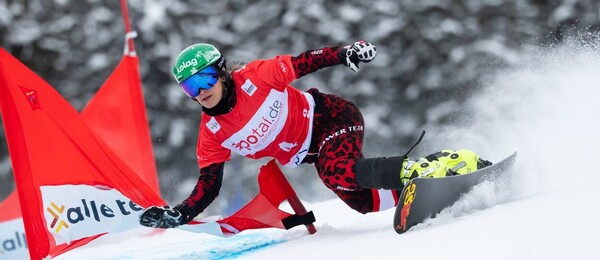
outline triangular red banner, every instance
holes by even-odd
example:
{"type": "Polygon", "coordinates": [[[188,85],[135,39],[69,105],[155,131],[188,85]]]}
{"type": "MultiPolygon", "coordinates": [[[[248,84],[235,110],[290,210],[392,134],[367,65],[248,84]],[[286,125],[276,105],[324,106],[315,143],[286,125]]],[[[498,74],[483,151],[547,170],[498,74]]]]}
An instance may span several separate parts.
{"type": "MultiPolygon", "coordinates": [[[[282,229],[286,228],[282,221],[287,218],[293,215],[305,215],[306,211],[300,202],[295,192],[273,159],[269,163],[261,167],[258,177],[259,194],[242,208],[232,215],[223,219],[208,221],[198,220],[181,227],[181,229],[196,232],[208,233],[225,237],[237,234],[245,230],[267,228],[278,228],[282,229]],[[295,214],[289,213],[280,209],[281,203],[288,201],[295,214]]],[[[311,223],[307,227],[311,234],[317,231],[311,223]]]]}
{"type": "MultiPolygon", "coordinates": [[[[137,212],[148,205],[161,205],[165,202],[155,193],[157,185],[153,188],[143,183],[135,173],[101,138],[97,137],[80,116],[53,88],[4,50],[0,50],[0,104],[16,182],[22,204],[29,206],[22,208],[27,240],[37,242],[29,245],[30,257],[36,259],[56,255],[89,242],[93,238],[112,231],[120,231],[137,221],[137,212]]],[[[123,59],[133,59],[137,62],[136,58],[127,57],[123,59]]]]}
{"type": "MultiPolygon", "coordinates": [[[[147,184],[159,195],[159,190],[157,173],[145,109],[137,57],[125,56],[96,94],[81,113],[83,119],[97,136],[101,137],[114,152],[121,158],[126,158],[125,163],[147,184]]],[[[4,241],[1,250],[0,258],[5,257],[27,257],[28,255],[17,192],[15,191],[0,203],[0,212],[7,212],[0,216],[0,240],[4,241]]]]}
{"type": "Polygon", "coordinates": [[[81,113],[83,119],[96,135],[100,137],[104,142],[138,174],[156,193],[160,194],[156,168],[152,146],[149,127],[143,95],[138,63],[138,57],[124,56],[117,67],[81,113]]]}
{"type": "Polygon", "coordinates": [[[280,204],[288,199],[296,196],[294,191],[281,171],[273,159],[267,165],[262,166],[258,177],[259,189],[259,194],[245,206],[231,216],[221,221],[232,226],[239,227],[246,229],[269,228],[269,227],[284,228],[281,220],[292,215],[279,209],[280,204]]]}

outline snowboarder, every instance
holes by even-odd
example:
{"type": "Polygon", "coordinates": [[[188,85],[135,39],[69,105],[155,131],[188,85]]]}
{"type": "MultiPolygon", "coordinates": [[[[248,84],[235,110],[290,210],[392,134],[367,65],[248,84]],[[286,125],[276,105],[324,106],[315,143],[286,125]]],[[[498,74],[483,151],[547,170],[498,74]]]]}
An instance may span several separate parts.
{"type": "Polygon", "coordinates": [[[200,176],[195,187],[187,199],[173,208],[166,206],[153,206],[146,208],[139,218],[140,225],[159,228],[172,228],[187,223],[203,211],[217,196],[221,187],[224,165],[230,158],[232,151],[250,158],[274,157],[284,166],[295,167],[302,163],[314,164],[322,182],[350,207],[361,213],[381,211],[395,206],[404,184],[410,179],[418,176],[437,177],[449,174],[464,174],[482,167],[487,163],[469,150],[443,151],[414,161],[404,156],[372,158],[364,158],[362,152],[364,125],[362,114],[354,103],[335,95],[322,93],[314,87],[305,92],[288,85],[294,80],[323,68],[341,64],[356,72],[359,68],[359,63],[369,63],[375,58],[377,51],[375,46],[368,42],[360,41],[344,47],[328,47],[304,52],[297,56],[281,55],[270,59],[254,61],[234,70],[227,70],[225,58],[215,46],[203,43],[195,44],[184,49],[176,59],[173,69],[173,75],[184,92],[194,101],[203,107],[197,147],[197,156],[200,169],[200,176]]]}

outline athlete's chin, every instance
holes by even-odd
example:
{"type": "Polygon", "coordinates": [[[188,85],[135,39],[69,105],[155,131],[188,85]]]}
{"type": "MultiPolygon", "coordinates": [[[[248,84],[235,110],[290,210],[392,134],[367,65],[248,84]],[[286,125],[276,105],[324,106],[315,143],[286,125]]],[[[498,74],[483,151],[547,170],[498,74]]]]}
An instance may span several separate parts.
{"type": "Polygon", "coordinates": [[[217,102],[211,97],[209,97],[202,100],[199,100],[199,102],[203,107],[211,109],[211,108],[215,107],[218,102],[217,102]]]}

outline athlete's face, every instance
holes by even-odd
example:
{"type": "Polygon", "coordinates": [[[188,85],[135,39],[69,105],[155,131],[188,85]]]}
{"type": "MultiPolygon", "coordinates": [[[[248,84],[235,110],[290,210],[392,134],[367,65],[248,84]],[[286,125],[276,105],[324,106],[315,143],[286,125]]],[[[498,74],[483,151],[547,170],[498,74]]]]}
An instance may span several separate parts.
{"type": "Polygon", "coordinates": [[[223,85],[220,76],[217,82],[214,86],[207,90],[201,89],[199,95],[195,97],[198,103],[204,107],[209,108],[209,109],[215,107],[223,97],[223,85]]]}

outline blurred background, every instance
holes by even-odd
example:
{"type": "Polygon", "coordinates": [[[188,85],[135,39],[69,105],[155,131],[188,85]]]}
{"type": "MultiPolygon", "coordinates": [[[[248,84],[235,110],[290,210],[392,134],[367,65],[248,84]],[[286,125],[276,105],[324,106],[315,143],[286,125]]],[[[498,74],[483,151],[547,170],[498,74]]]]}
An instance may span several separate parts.
{"type": "MultiPolygon", "coordinates": [[[[192,190],[198,176],[195,151],[201,108],[184,95],[171,76],[172,63],[181,49],[198,42],[208,42],[217,46],[230,62],[243,62],[272,57],[279,54],[296,54],[315,48],[346,45],[358,40],[368,40],[377,46],[378,56],[372,63],[362,64],[359,72],[354,73],[343,66],[328,68],[306,76],[292,84],[299,89],[318,88],[323,92],[334,93],[354,101],[364,112],[366,128],[364,152],[367,157],[401,155],[415,141],[421,130],[452,123],[462,114],[461,103],[481,87],[481,79],[489,73],[509,66],[527,49],[558,44],[570,35],[592,34],[600,30],[600,2],[591,0],[569,0],[565,1],[523,0],[510,1],[490,0],[435,1],[347,0],[306,0],[284,1],[254,0],[189,1],[179,0],[129,0],[132,27],[139,34],[135,41],[139,62],[162,196],[173,205],[182,201],[192,190]]],[[[24,1],[2,0],[0,4],[0,45],[52,85],[78,110],[82,109],[121,59],[124,45],[124,30],[119,1],[79,0],[32,0],[24,1]]],[[[255,161],[234,155],[232,161],[226,164],[224,184],[219,197],[206,213],[231,214],[257,193],[256,174],[265,160],[255,161]]],[[[334,198],[334,194],[321,183],[312,164],[293,169],[282,169],[302,200],[315,201],[334,198]]],[[[0,201],[15,189],[3,127],[0,133],[0,201]]]]}

